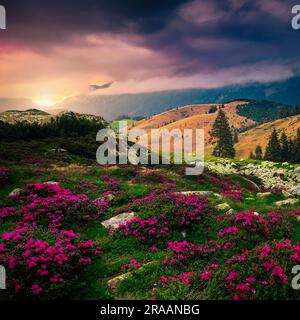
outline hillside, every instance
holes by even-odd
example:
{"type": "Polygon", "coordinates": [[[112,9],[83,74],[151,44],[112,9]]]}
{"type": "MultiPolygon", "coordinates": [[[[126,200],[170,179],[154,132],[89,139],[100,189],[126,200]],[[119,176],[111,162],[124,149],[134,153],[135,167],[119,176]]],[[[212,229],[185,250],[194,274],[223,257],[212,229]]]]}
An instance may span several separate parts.
{"type": "Polygon", "coordinates": [[[300,104],[300,78],[296,77],[285,81],[276,82],[264,84],[256,83],[241,85],[234,85],[217,88],[196,88],[197,84],[195,82],[195,89],[190,89],[150,92],[129,94],[120,94],[112,95],[106,94],[104,89],[97,95],[85,95],[75,96],[65,99],[62,103],[57,105],[57,108],[67,109],[82,113],[90,113],[103,116],[108,121],[115,120],[120,116],[125,114],[131,117],[142,116],[144,117],[163,112],[169,108],[201,103],[201,104],[214,103],[219,103],[244,98],[256,100],[268,100],[293,105],[300,104]]]}
{"type": "MultiPolygon", "coordinates": [[[[53,119],[57,118],[64,114],[69,113],[69,111],[62,111],[57,114],[51,114],[41,110],[35,109],[29,109],[24,111],[16,110],[8,110],[1,113],[0,114],[0,121],[2,121],[8,123],[13,124],[17,122],[22,122],[24,121],[30,123],[40,123],[38,124],[46,123],[53,119]]],[[[77,117],[80,118],[84,118],[90,120],[101,120],[102,122],[102,118],[98,116],[86,114],[82,114],[76,113],[77,117]]]]}
{"type": "MultiPolygon", "coordinates": [[[[237,152],[237,157],[242,158],[247,158],[252,150],[253,152],[257,145],[261,145],[264,149],[267,143],[269,137],[274,127],[280,131],[285,130],[289,138],[294,137],[300,125],[300,115],[293,116],[277,120],[261,123],[273,118],[277,118],[284,109],[284,105],[277,104],[273,102],[265,101],[243,100],[239,100],[224,104],[224,111],[229,119],[229,125],[242,131],[239,135],[239,143],[235,145],[237,152]]],[[[137,122],[133,128],[144,129],[148,132],[152,129],[166,129],[170,131],[176,129],[184,130],[189,129],[203,128],[205,133],[206,155],[211,155],[213,148],[213,141],[209,133],[217,116],[216,108],[220,108],[222,105],[214,104],[202,104],[198,105],[190,105],[172,109],[137,122]]]]}
{"type": "Polygon", "coordinates": [[[243,133],[239,137],[239,142],[235,146],[237,153],[237,157],[242,158],[248,158],[250,153],[255,151],[256,146],[259,145],[265,150],[269,137],[274,128],[280,133],[284,130],[289,138],[295,137],[297,133],[297,130],[300,126],[300,115],[296,115],[291,117],[285,118],[259,125],[252,129],[243,133]]]}
{"type": "Polygon", "coordinates": [[[29,109],[24,111],[16,110],[8,110],[1,113],[0,114],[0,120],[9,123],[13,123],[25,121],[31,123],[35,122],[42,123],[49,121],[51,119],[51,115],[43,111],[36,109],[29,109]]]}
{"type": "MultiPolygon", "coordinates": [[[[211,137],[209,133],[216,118],[217,114],[217,108],[221,108],[221,105],[215,104],[201,104],[197,105],[191,105],[173,109],[167,111],[144,120],[137,122],[133,128],[144,129],[148,132],[152,129],[166,129],[170,131],[174,129],[181,129],[179,130],[190,129],[203,128],[205,135],[205,143],[208,144],[211,142],[211,137]]],[[[229,120],[230,125],[238,129],[247,128],[256,124],[256,122],[252,120],[237,114],[237,107],[240,105],[247,105],[247,101],[235,101],[224,104],[224,110],[229,120]]]]}

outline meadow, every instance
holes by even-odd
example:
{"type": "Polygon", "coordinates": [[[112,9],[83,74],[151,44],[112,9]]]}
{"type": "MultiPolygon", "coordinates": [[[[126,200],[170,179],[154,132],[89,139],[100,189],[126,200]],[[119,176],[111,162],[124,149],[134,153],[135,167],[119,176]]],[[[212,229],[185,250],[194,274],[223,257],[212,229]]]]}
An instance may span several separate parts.
{"type": "Polygon", "coordinates": [[[293,275],[291,269],[300,262],[300,247],[299,196],[295,195],[292,202],[280,208],[274,203],[287,199],[282,189],[268,190],[260,185],[260,180],[233,174],[225,175],[217,174],[206,169],[202,176],[186,176],[184,167],[179,165],[159,166],[99,166],[94,159],[61,149],[58,139],[1,142],[0,181],[0,265],[6,266],[7,278],[7,289],[0,291],[0,299],[221,299],[299,299],[299,292],[291,287],[293,275]]]}

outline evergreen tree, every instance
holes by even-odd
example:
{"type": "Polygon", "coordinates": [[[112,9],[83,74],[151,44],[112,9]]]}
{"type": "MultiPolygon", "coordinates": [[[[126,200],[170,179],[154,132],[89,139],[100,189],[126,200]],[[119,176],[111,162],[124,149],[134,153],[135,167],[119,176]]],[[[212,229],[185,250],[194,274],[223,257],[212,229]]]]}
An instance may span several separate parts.
{"type": "Polygon", "coordinates": [[[291,156],[292,160],[291,162],[299,164],[300,162],[300,128],[298,128],[296,137],[294,141],[293,142],[291,152],[291,156]]]}
{"type": "Polygon", "coordinates": [[[219,111],[216,119],[213,125],[213,128],[211,132],[211,136],[217,139],[217,144],[213,152],[213,156],[224,157],[233,158],[235,155],[235,150],[233,146],[233,139],[230,127],[228,123],[227,117],[222,109],[219,109],[219,111]]]}
{"type": "Polygon", "coordinates": [[[238,129],[236,128],[234,128],[233,135],[233,140],[234,144],[238,143],[239,140],[238,135],[238,129]]]}
{"type": "Polygon", "coordinates": [[[252,151],[249,156],[249,160],[250,159],[254,160],[255,158],[255,156],[252,151]]]}
{"type": "Polygon", "coordinates": [[[282,162],[289,161],[290,157],[291,156],[289,150],[289,142],[287,137],[285,131],[283,131],[280,138],[281,150],[281,160],[282,162]]]}
{"type": "Polygon", "coordinates": [[[281,148],[280,143],[278,138],[278,134],[275,128],[274,129],[269,139],[266,149],[265,159],[270,161],[279,162],[281,161],[281,148]]]}
{"type": "Polygon", "coordinates": [[[262,149],[260,145],[258,145],[255,150],[255,159],[260,160],[264,159],[263,158],[263,153],[262,149]]]}

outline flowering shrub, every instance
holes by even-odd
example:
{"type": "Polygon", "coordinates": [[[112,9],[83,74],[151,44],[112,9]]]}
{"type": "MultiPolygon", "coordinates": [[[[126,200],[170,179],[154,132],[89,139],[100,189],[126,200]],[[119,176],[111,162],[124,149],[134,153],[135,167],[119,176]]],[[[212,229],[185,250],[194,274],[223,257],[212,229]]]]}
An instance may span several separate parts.
{"type": "Polygon", "coordinates": [[[291,289],[291,279],[294,275],[291,272],[293,266],[299,264],[300,260],[300,247],[298,243],[294,244],[289,240],[282,240],[278,242],[266,243],[253,250],[246,252],[242,255],[233,257],[227,261],[225,265],[216,273],[216,279],[207,285],[211,295],[216,298],[239,299],[286,299],[299,297],[299,292],[291,289]]]}
{"type": "Polygon", "coordinates": [[[225,228],[218,233],[218,238],[227,241],[234,241],[239,248],[250,249],[262,242],[271,239],[282,239],[289,235],[293,229],[293,220],[292,216],[282,214],[274,212],[267,213],[263,215],[254,212],[242,211],[244,212],[236,213],[226,218],[222,221],[225,228]]]}
{"type": "Polygon", "coordinates": [[[218,176],[206,173],[202,173],[198,178],[201,183],[205,181],[207,181],[213,184],[218,190],[220,189],[224,191],[242,191],[249,192],[254,191],[256,190],[253,184],[247,183],[244,180],[243,183],[246,184],[246,187],[243,187],[238,183],[231,178],[229,177],[224,176],[218,177],[218,176]]]}
{"type": "Polygon", "coordinates": [[[209,263],[204,270],[192,271],[183,272],[178,275],[168,276],[162,276],[159,280],[157,284],[150,293],[151,297],[157,299],[181,299],[183,300],[191,298],[191,294],[197,292],[195,296],[199,299],[201,293],[200,292],[207,284],[211,280],[219,266],[214,263],[209,263]]]}
{"type": "Polygon", "coordinates": [[[224,252],[228,250],[232,246],[232,242],[229,241],[221,244],[214,240],[210,240],[207,244],[201,245],[196,245],[185,240],[181,242],[176,241],[168,242],[168,246],[167,251],[171,253],[170,257],[165,257],[162,262],[165,265],[169,265],[183,267],[189,265],[193,265],[193,266],[206,264],[209,262],[217,261],[219,254],[224,255],[224,252]]]}
{"type": "Polygon", "coordinates": [[[87,193],[92,192],[98,189],[98,186],[92,182],[90,181],[80,180],[79,183],[74,186],[75,188],[81,190],[79,191],[87,193]]]}
{"type": "Polygon", "coordinates": [[[2,240],[0,246],[0,264],[6,267],[7,273],[7,282],[8,288],[6,293],[11,297],[19,297],[45,296],[48,298],[56,298],[64,294],[65,290],[73,286],[73,281],[87,266],[91,264],[93,258],[99,254],[100,248],[95,246],[92,240],[84,241],[79,241],[79,235],[70,230],[63,230],[55,235],[47,231],[43,232],[36,228],[32,229],[24,227],[19,227],[16,230],[2,234],[2,240]],[[40,238],[40,233],[47,238],[47,241],[40,238]]]}
{"type": "Polygon", "coordinates": [[[221,193],[223,196],[231,198],[235,200],[240,201],[244,198],[243,194],[239,191],[235,191],[225,190],[226,191],[222,191],[221,193]]]}
{"type": "Polygon", "coordinates": [[[1,167],[0,170],[0,186],[2,186],[2,185],[7,183],[9,179],[10,174],[10,170],[7,168],[5,168],[1,167]]]}
{"type": "Polygon", "coordinates": [[[119,226],[119,231],[126,236],[135,236],[139,241],[150,242],[154,240],[164,240],[170,236],[171,232],[199,223],[208,212],[209,206],[206,198],[190,195],[176,194],[173,192],[166,192],[168,193],[156,194],[152,194],[142,199],[137,199],[128,207],[125,208],[135,212],[140,212],[140,216],[133,219],[124,224],[119,226]]]}
{"type": "Polygon", "coordinates": [[[56,183],[36,183],[32,184],[28,184],[23,188],[22,188],[20,192],[12,195],[11,198],[15,201],[21,204],[28,203],[29,203],[36,199],[41,198],[48,198],[59,195],[60,195],[62,199],[63,197],[68,196],[73,194],[71,191],[65,188],[60,187],[60,185],[56,183]]]}
{"type": "Polygon", "coordinates": [[[104,184],[106,187],[107,191],[110,190],[114,191],[118,191],[120,188],[120,181],[107,175],[101,175],[100,178],[104,180],[104,184]]]}
{"type": "Polygon", "coordinates": [[[15,214],[15,208],[13,207],[3,207],[5,208],[0,208],[0,222],[7,218],[8,217],[14,216],[15,214]]]}
{"type": "Polygon", "coordinates": [[[31,184],[22,189],[19,195],[14,196],[14,200],[25,205],[15,212],[21,218],[20,222],[26,225],[31,224],[33,225],[42,224],[53,230],[61,228],[62,224],[87,223],[101,216],[108,207],[108,203],[104,201],[102,202],[89,200],[87,196],[82,194],[76,195],[69,190],[61,187],[56,184],[39,183],[35,184],[31,184]]]}
{"type": "Polygon", "coordinates": [[[130,271],[135,271],[140,268],[142,267],[142,263],[136,260],[137,259],[132,259],[126,264],[121,266],[122,271],[123,270],[130,271]]]}

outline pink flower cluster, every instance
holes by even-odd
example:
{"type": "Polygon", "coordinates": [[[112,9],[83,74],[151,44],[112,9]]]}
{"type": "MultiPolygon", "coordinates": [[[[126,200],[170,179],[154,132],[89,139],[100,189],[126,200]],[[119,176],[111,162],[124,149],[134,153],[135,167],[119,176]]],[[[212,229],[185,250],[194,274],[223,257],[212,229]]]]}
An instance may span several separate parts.
{"type": "Polygon", "coordinates": [[[176,241],[168,242],[168,246],[167,251],[172,253],[172,255],[163,259],[162,263],[165,265],[173,265],[182,266],[192,264],[196,261],[212,261],[216,259],[216,255],[220,252],[222,253],[227,250],[232,246],[232,242],[230,241],[221,244],[214,240],[210,240],[207,244],[201,245],[196,245],[185,240],[181,242],[176,241]]]}
{"type": "Polygon", "coordinates": [[[98,202],[89,200],[87,196],[82,194],[73,194],[70,190],[63,188],[56,184],[40,183],[35,184],[30,184],[23,188],[19,195],[15,195],[13,199],[23,205],[15,214],[21,218],[20,224],[21,223],[26,226],[31,225],[35,226],[39,223],[45,224],[54,232],[58,232],[62,225],[62,223],[74,223],[78,222],[85,223],[101,216],[108,207],[108,202],[98,202]]]}
{"type": "MultiPolygon", "coordinates": [[[[281,292],[288,291],[289,289],[289,283],[288,278],[294,265],[300,262],[300,248],[299,244],[294,244],[289,240],[284,240],[263,245],[254,250],[246,252],[243,256],[234,256],[226,262],[228,271],[225,275],[225,281],[224,288],[231,296],[234,300],[247,299],[255,299],[257,293],[263,290],[266,298],[274,297],[279,292],[278,288],[281,288],[281,292]]],[[[282,298],[281,296],[275,297],[276,298],[282,298]]]]}
{"type": "Polygon", "coordinates": [[[219,189],[221,189],[224,191],[234,191],[232,190],[241,191],[250,192],[255,190],[254,186],[251,184],[246,188],[241,187],[240,185],[231,178],[230,178],[223,176],[220,178],[211,174],[203,173],[199,178],[200,182],[205,181],[203,180],[210,182],[214,185],[219,189]]]}
{"type": "Polygon", "coordinates": [[[90,181],[81,180],[80,182],[79,180],[79,183],[75,185],[75,188],[80,190],[81,192],[83,191],[87,193],[91,191],[94,191],[98,189],[98,186],[94,183],[90,181]]]}
{"type": "Polygon", "coordinates": [[[284,215],[280,213],[274,212],[270,212],[262,215],[254,212],[245,211],[236,213],[226,218],[226,227],[222,231],[218,232],[218,237],[222,238],[230,236],[235,236],[236,240],[245,239],[256,238],[260,235],[260,239],[278,238],[283,238],[291,232],[292,226],[291,220],[288,215],[284,215]]]}
{"type": "Polygon", "coordinates": [[[120,181],[116,179],[111,177],[108,175],[101,175],[100,178],[104,180],[104,184],[106,187],[108,192],[108,190],[114,191],[118,191],[120,188],[120,181]]]}
{"type": "Polygon", "coordinates": [[[121,266],[121,269],[130,271],[134,271],[142,267],[142,263],[136,260],[137,259],[132,259],[126,264],[121,266]]]}
{"type": "Polygon", "coordinates": [[[14,294],[27,296],[45,294],[58,294],[59,286],[56,284],[62,284],[72,280],[73,274],[81,272],[86,266],[91,264],[93,258],[99,254],[100,248],[95,246],[92,240],[84,241],[79,241],[79,234],[75,234],[72,230],[61,230],[58,234],[50,236],[51,242],[35,238],[35,234],[36,230],[24,227],[20,227],[13,231],[2,234],[2,242],[0,246],[0,264],[7,267],[8,280],[9,290],[14,294]]]}
{"type": "Polygon", "coordinates": [[[188,227],[192,224],[196,224],[200,222],[205,214],[208,213],[209,206],[207,200],[207,199],[193,195],[176,194],[173,192],[165,192],[160,194],[152,194],[142,199],[137,199],[132,203],[133,204],[125,208],[136,212],[140,212],[144,217],[137,217],[124,224],[119,226],[119,231],[126,236],[135,236],[139,241],[152,242],[154,239],[159,240],[165,240],[173,230],[177,230],[184,227],[188,227]]]}
{"type": "Polygon", "coordinates": [[[0,209],[0,221],[13,216],[18,220],[15,224],[15,229],[1,234],[0,255],[0,265],[4,265],[7,269],[9,291],[12,296],[19,295],[29,297],[33,295],[58,296],[62,293],[60,286],[71,285],[74,274],[79,274],[88,265],[92,264],[92,259],[99,254],[100,248],[95,246],[93,240],[80,241],[79,235],[70,230],[65,230],[66,225],[79,222],[83,223],[100,216],[107,207],[107,203],[96,203],[90,200],[84,195],[78,195],[55,184],[46,183],[28,184],[20,193],[12,198],[22,206],[18,208],[8,207],[0,209]]]}
{"type": "Polygon", "coordinates": [[[224,190],[226,191],[221,191],[221,193],[223,196],[231,198],[235,200],[240,201],[244,198],[243,194],[239,191],[231,190],[224,190]]]}
{"type": "Polygon", "coordinates": [[[15,213],[15,208],[13,207],[3,207],[5,208],[0,208],[0,222],[4,220],[6,218],[14,215],[15,213]]]}

